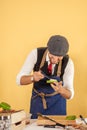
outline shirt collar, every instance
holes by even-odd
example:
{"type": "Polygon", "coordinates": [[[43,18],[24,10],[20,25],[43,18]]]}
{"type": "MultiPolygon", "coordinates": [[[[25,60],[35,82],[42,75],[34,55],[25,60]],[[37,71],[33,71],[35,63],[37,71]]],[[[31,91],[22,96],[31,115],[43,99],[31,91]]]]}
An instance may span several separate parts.
{"type": "Polygon", "coordinates": [[[48,54],[48,52],[46,56],[46,61],[49,62],[50,62],[50,60],[48,54]]]}

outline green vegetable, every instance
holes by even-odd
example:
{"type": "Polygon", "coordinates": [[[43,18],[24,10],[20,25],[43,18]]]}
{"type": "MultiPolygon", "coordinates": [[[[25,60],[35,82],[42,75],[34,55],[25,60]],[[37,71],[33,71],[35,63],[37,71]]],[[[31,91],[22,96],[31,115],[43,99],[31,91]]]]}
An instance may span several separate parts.
{"type": "Polygon", "coordinates": [[[58,82],[57,81],[56,79],[51,79],[46,81],[48,83],[58,82]]]}
{"type": "Polygon", "coordinates": [[[4,109],[5,110],[11,110],[11,107],[8,103],[2,102],[0,103],[0,107],[4,109]]]}
{"type": "Polygon", "coordinates": [[[68,115],[70,116],[66,116],[66,120],[75,120],[76,118],[76,116],[74,115],[68,115]]]}

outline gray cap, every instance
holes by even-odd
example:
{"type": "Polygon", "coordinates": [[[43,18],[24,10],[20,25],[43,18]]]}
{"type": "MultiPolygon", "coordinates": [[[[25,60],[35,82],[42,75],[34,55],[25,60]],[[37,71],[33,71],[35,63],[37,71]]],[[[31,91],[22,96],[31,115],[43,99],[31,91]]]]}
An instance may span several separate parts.
{"type": "Polygon", "coordinates": [[[69,45],[67,39],[63,36],[57,35],[53,35],[55,36],[51,36],[47,44],[49,52],[54,55],[57,56],[65,56],[69,49],[69,45]]]}

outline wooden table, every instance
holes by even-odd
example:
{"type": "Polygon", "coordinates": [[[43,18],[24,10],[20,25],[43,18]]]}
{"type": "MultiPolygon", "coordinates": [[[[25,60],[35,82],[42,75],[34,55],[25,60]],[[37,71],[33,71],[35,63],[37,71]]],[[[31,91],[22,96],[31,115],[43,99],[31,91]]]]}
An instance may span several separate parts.
{"type": "Polygon", "coordinates": [[[47,128],[43,126],[38,126],[37,124],[37,120],[36,119],[32,119],[30,122],[30,124],[26,126],[23,130],[77,130],[73,128],[68,129],[64,129],[64,128],[56,126],[58,127],[54,128],[47,128]]]}

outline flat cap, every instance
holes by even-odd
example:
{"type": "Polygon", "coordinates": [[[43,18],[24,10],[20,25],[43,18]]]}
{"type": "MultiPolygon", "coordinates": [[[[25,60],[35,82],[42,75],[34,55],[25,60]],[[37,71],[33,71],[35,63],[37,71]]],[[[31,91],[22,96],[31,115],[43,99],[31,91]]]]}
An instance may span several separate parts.
{"type": "Polygon", "coordinates": [[[67,40],[64,36],[58,35],[53,35],[55,36],[51,36],[50,39],[49,39],[47,44],[48,50],[50,53],[56,56],[65,56],[69,49],[69,45],[67,40]]]}

